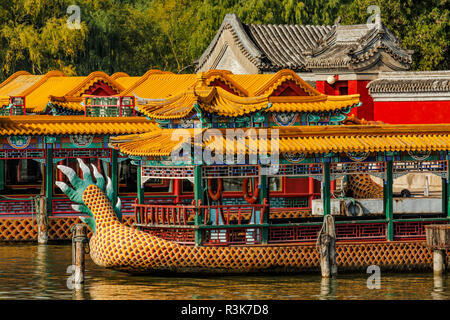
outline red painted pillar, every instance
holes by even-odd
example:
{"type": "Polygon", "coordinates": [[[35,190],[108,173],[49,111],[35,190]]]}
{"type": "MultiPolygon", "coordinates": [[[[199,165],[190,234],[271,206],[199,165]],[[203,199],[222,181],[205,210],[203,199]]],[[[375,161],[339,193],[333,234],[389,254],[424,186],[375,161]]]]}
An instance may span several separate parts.
{"type": "Polygon", "coordinates": [[[332,180],[330,186],[331,192],[333,193],[336,189],[336,180],[332,180]]]}
{"type": "Polygon", "coordinates": [[[312,206],[312,201],[314,198],[314,191],[315,193],[314,186],[314,179],[311,177],[309,177],[308,180],[308,186],[309,200],[308,207],[311,208],[312,206]]]}
{"type": "Polygon", "coordinates": [[[16,180],[19,184],[21,181],[21,175],[20,173],[22,165],[22,161],[23,160],[19,159],[17,167],[16,176],[16,180]]]}
{"type": "Polygon", "coordinates": [[[99,157],[97,160],[97,168],[100,173],[102,173],[102,170],[101,161],[99,157]]]}
{"type": "Polygon", "coordinates": [[[181,180],[179,179],[174,179],[173,182],[173,192],[176,197],[175,199],[175,203],[179,203],[180,197],[180,184],[181,180]]]}
{"type": "MultiPolygon", "coordinates": [[[[61,170],[57,170],[57,181],[64,181],[64,176],[61,170]]],[[[59,161],[58,165],[64,165],[64,160],[60,160],[62,161],[59,161]]]]}

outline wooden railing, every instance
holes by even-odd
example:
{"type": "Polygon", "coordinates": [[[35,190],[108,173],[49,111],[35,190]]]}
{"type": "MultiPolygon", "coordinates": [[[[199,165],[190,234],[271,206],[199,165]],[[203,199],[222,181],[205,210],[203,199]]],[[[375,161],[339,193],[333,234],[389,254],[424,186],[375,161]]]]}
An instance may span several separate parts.
{"type": "Polygon", "coordinates": [[[215,212],[215,217],[214,221],[212,221],[214,225],[222,225],[239,224],[247,224],[251,222],[263,224],[264,214],[268,214],[268,206],[267,199],[264,199],[264,204],[247,204],[225,205],[204,205],[199,207],[205,219],[205,225],[207,222],[208,214],[212,214],[212,212],[215,212]],[[258,211],[259,213],[259,218],[257,222],[255,216],[258,211]],[[222,220],[222,223],[219,222],[222,220]]]}
{"type": "Polygon", "coordinates": [[[138,204],[136,199],[136,203],[132,205],[135,209],[135,221],[141,225],[187,225],[189,221],[193,221],[197,208],[194,204],[194,201],[191,205],[175,204],[138,204]]]}
{"type": "Polygon", "coordinates": [[[265,199],[263,204],[211,205],[202,205],[200,201],[198,206],[193,200],[190,205],[182,204],[138,204],[137,201],[132,205],[135,210],[135,218],[138,225],[144,225],[148,226],[155,225],[171,225],[176,226],[193,224],[195,215],[198,213],[203,217],[203,222],[205,225],[211,222],[215,225],[246,224],[251,222],[263,224],[264,215],[268,213],[268,204],[265,199]],[[213,212],[215,215],[214,221],[210,221],[213,212]],[[259,212],[259,217],[255,216],[259,212]]]}
{"type": "MultiPolygon", "coordinates": [[[[135,211],[137,226],[165,239],[187,244],[194,244],[195,232],[201,232],[202,245],[235,245],[269,243],[287,243],[314,242],[320,230],[322,223],[318,221],[279,223],[268,222],[269,207],[267,201],[262,204],[210,205],[195,204],[193,200],[191,204],[148,204],[142,205],[137,203],[133,204],[135,211]],[[201,215],[202,219],[200,225],[195,226],[194,222],[196,214],[201,215]]],[[[387,236],[387,220],[383,217],[371,220],[361,219],[336,221],[336,236],[338,241],[385,241],[387,236]]],[[[394,240],[425,240],[425,225],[432,224],[447,224],[450,219],[444,217],[440,218],[402,219],[394,219],[394,240]]]]}

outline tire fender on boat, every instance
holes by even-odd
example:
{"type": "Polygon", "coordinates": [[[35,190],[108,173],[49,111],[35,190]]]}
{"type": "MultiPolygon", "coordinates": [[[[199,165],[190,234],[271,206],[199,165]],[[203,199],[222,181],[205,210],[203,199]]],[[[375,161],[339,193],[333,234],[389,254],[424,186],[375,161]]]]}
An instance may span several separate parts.
{"type": "Polygon", "coordinates": [[[347,216],[362,216],[364,215],[364,211],[362,206],[359,202],[355,201],[350,201],[346,206],[346,210],[345,212],[347,216]]]}

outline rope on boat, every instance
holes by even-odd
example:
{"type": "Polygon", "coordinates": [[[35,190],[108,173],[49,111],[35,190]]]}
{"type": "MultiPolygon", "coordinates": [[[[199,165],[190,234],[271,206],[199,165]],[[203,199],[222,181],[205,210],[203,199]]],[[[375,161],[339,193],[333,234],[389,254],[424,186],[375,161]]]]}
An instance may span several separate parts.
{"type": "Polygon", "coordinates": [[[0,197],[5,199],[8,200],[19,200],[23,201],[28,200],[32,200],[36,198],[37,197],[39,197],[39,195],[35,197],[31,196],[26,198],[19,198],[13,197],[9,197],[2,195],[0,195],[0,197]]]}
{"type": "Polygon", "coordinates": [[[43,218],[42,215],[40,213],[41,208],[40,205],[40,199],[46,197],[43,195],[38,195],[33,198],[34,197],[30,197],[33,199],[34,207],[32,211],[32,218],[33,216],[33,212],[37,213],[36,214],[37,226],[41,225],[42,220],[40,219],[44,218],[45,220],[45,225],[48,226],[48,216],[46,213],[43,218]]]}
{"type": "Polygon", "coordinates": [[[334,217],[330,214],[329,214],[325,216],[322,226],[318,234],[318,237],[316,243],[316,250],[319,250],[319,247],[323,244],[322,241],[322,234],[325,232],[329,235],[334,238],[336,237],[335,228],[334,217]]]}

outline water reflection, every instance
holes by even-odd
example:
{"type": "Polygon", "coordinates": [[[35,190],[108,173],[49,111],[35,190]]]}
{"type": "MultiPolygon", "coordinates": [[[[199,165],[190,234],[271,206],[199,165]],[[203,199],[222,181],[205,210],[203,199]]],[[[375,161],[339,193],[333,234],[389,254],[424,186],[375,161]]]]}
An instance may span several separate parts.
{"type": "Polygon", "coordinates": [[[447,299],[447,298],[445,294],[445,279],[442,275],[436,274],[435,273],[433,277],[433,281],[434,287],[433,285],[433,290],[431,293],[432,298],[436,300],[442,300],[447,299]]]}
{"type": "Polygon", "coordinates": [[[0,299],[73,299],[77,300],[92,299],[131,299],[136,300],[151,299],[316,299],[328,300],[333,299],[345,300],[356,299],[450,299],[450,294],[447,283],[450,278],[450,274],[434,276],[430,265],[430,271],[426,273],[415,273],[381,274],[381,289],[371,289],[367,288],[367,274],[362,272],[350,274],[340,273],[337,278],[321,279],[319,269],[316,273],[293,275],[239,276],[204,277],[200,276],[172,276],[168,277],[154,276],[134,276],[97,267],[88,257],[86,261],[86,282],[77,289],[68,289],[66,280],[72,275],[66,272],[71,263],[71,245],[58,245],[40,246],[33,244],[8,244],[0,243],[0,299]]]}
{"type": "Polygon", "coordinates": [[[323,300],[329,300],[336,299],[337,285],[337,278],[323,278],[321,279],[320,294],[320,299],[323,300]]]}

